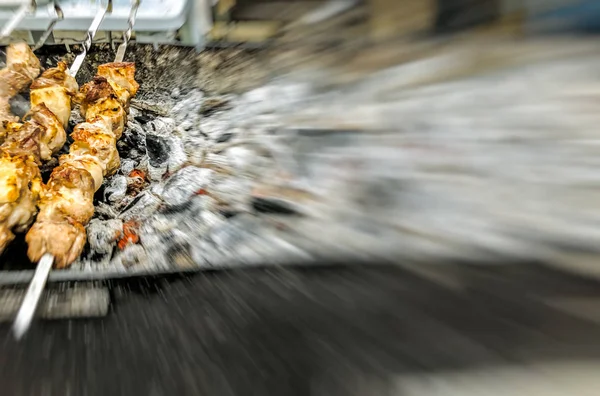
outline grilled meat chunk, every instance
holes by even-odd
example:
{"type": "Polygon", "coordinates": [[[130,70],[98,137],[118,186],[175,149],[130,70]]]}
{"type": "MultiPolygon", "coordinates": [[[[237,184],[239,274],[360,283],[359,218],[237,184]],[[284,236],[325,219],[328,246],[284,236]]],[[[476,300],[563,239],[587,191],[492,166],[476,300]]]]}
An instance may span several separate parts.
{"type": "Polygon", "coordinates": [[[59,62],[57,67],[49,69],[43,72],[42,75],[31,84],[30,98],[32,108],[37,106],[43,104],[57,117],[64,127],[66,127],[71,113],[71,99],[77,92],[78,86],[74,78],[68,74],[65,62],[59,62]]]}

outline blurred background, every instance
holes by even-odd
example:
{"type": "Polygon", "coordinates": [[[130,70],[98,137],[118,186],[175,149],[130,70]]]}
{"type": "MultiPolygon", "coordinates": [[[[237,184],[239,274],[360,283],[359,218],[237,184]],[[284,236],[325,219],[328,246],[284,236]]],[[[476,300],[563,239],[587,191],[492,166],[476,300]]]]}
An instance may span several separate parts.
{"type": "MultiPolygon", "coordinates": [[[[197,1],[180,27],[159,33],[135,29],[127,60],[135,61],[140,89],[119,151],[126,166],[102,186],[95,199],[96,215],[87,228],[90,239],[83,255],[68,270],[52,271],[42,309],[25,339],[16,342],[9,326],[35,265],[27,261],[22,237],[2,255],[0,315],[0,385],[7,395],[177,394],[204,395],[592,395],[598,394],[600,299],[598,258],[600,214],[600,131],[600,47],[596,35],[600,26],[600,2],[589,0],[223,0],[197,1]],[[133,211],[141,224],[139,242],[123,247],[99,236],[108,224],[123,223],[133,211]],[[158,179],[152,177],[155,141],[162,142],[169,155],[158,179]],[[131,170],[149,174],[133,193],[131,170]],[[181,173],[195,167],[212,171],[210,178],[203,173],[181,173]],[[92,316],[83,306],[103,306],[92,316]]],[[[52,35],[38,54],[44,66],[75,58],[85,32],[65,29],[52,35]]],[[[81,83],[91,79],[98,64],[111,60],[115,52],[112,29],[100,32],[77,79],[81,83]]],[[[36,32],[18,28],[12,36],[35,42],[36,32]]]]}

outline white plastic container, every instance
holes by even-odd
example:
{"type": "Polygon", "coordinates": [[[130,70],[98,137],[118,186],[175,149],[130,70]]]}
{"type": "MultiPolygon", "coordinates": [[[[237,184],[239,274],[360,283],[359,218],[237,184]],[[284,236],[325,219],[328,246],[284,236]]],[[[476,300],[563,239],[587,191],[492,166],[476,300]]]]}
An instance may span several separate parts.
{"type": "MultiPolygon", "coordinates": [[[[187,16],[191,8],[191,1],[185,0],[143,0],[138,10],[136,19],[135,30],[150,32],[161,32],[179,30],[186,22],[187,16]]],[[[62,0],[59,4],[64,14],[64,20],[57,23],[55,27],[55,31],[86,31],[91,23],[98,9],[105,6],[106,2],[102,2],[95,0],[62,0]]],[[[34,13],[25,17],[17,26],[15,30],[21,30],[44,31],[56,15],[52,6],[47,0],[37,1],[38,7],[34,13]]],[[[102,31],[119,31],[127,29],[127,22],[131,6],[131,0],[113,0],[113,12],[106,15],[98,30],[102,31]]],[[[15,0],[0,0],[0,26],[7,24],[12,16],[16,13],[18,7],[22,2],[15,0]]]]}

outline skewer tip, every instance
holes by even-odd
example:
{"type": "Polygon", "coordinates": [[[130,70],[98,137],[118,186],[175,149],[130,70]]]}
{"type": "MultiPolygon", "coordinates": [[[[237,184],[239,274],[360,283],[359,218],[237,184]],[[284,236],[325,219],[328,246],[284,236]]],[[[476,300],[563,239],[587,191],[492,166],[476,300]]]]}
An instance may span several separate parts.
{"type": "Polygon", "coordinates": [[[29,328],[38,305],[44,288],[54,260],[53,255],[46,253],[40,260],[37,266],[33,277],[28,288],[20,308],[18,312],[12,327],[13,334],[16,340],[21,340],[29,328]]]}

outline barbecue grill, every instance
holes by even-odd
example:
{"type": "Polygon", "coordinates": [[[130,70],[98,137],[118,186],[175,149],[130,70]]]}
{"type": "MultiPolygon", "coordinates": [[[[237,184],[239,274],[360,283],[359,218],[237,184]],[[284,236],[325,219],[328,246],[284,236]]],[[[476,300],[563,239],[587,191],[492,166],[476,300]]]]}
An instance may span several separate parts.
{"type": "MultiPolygon", "coordinates": [[[[46,291],[65,285],[105,285],[105,280],[138,275],[153,275],[224,267],[314,262],[316,258],[339,257],[424,261],[444,259],[465,262],[547,261],[583,272],[598,272],[593,262],[600,237],[593,215],[598,196],[594,138],[599,117],[588,102],[595,93],[598,63],[596,43],[541,41],[516,45],[514,41],[488,46],[468,42],[453,48],[437,43],[401,44],[396,54],[402,64],[387,63],[394,50],[388,45],[355,51],[354,42],[334,40],[324,26],[289,29],[276,42],[284,48],[252,49],[230,48],[198,52],[204,40],[190,40],[188,20],[180,20],[181,29],[146,40],[136,27],[147,13],[143,0],[136,14],[119,2],[98,4],[77,36],[57,28],[69,17],[66,4],[36,4],[34,9],[53,13],[32,29],[24,25],[33,14],[29,5],[21,22],[3,25],[16,28],[4,41],[21,37],[34,47],[44,69],[54,68],[61,59],[72,68],[78,55],[86,54],[75,77],[80,85],[92,80],[99,65],[113,61],[129,36],[136,45],[127,45],[123,60],[134,62],[140,88],[130,102],[126,128],[116,145],[122,162],[115,174],[106,176],[93,197],[94,215],[86,225],[86,244],[78,258],[67,268],[50,271],[46,291]],[[364,79],[364,70],[377,60],[386,64],[364,79]],[[121,17],[109,35],[103,26],[117,14],[121,17]],[[342,43],[341,57],[328,56],[342,43]],[[293,63],[300,59],[308,63],[294,71],[293,63]],[[289,76],[271,72],[278,67],[287,69],[289,76]],[[90,29],[97,14],[102,22],[90,29]],[[409,63],[405,51],[414,52],[409,63]]],[[[29,284],[36,268],[43,287],[49,267],[28,261],[24,235],[19,233],[2,255],[0,277],[12,306],[0,312],[0,317],[12,319],[24,297],[12,292],[29,284]]],[[[90,306],[89,301],[107,304],[107,294],[92,287],[88,298],[81,298],[82,292],[56,292],[53,298],[43,298],[38,312],[46,318],[104,314],[108,306],[90,306]],[[61,312],[52,309],[55,299],[61,312]]],[[[13,113],[23,116],[31,101],[26,90],[10,100],[13,113]]],[[[46,183],[58,163],[52,159],[41,164],[41,177],[46,183]]],[[[352,30],[359,16],[354,9],[337,22],[352,30]]],[[[25,316],[30,319],[41,288],[33,287],[25,316]]],[[[320,23],[333,12],[331,7],[302,23],[320,23]]],[[[83,120],[78,111],[72,111],[67,133],[83,120]]],[[[339,38],[347,31],[332,27],[339,38]]],[[[56,156],[67,153],[70,140],[56,156]]],[[[201,37],[208,24],[194,31],[201,37]]]]}
{"type": "MultiPolygon", "coordinates": [[[[1,285],[30,284],[15,319],[15,334],[19,337],[26,331],[37,307],[49,275],[51,281],[103,279],[129,275],[190,270],[196,267],[190,251],[179,241],[158,241],[169,245],[151,253],[142,244],[153,246],[151,218],[170,211],[184,213],[184,209],[174,209],[170,199],[188,199],[206,186],[213,170],[198,167],[183,150],[184,143],[179,125],[190,105],[202,105],[202,91],[185,92],[185,78],[195,78],[192,60],[203,46],[206,33],[210,25],[210,6],[204,0],[167,2],[154,0],[138,1],[109,0],[94,3],[75,1],[51,2],[7,1],[0,3],[0,39],[6,44],[25,41],[32,46],[43,67],[54,67],[60,58],[69,65],[68,74],[77,79],[80,86],[92,78],[100,64],[130,59],[138,65],[137,79],[144,75],[149,77],[138,98],[131,103],[125,128],[127,132],[118,143],[121,162],[119,170],[98,187],[94,198],[95,214],[89,225],[89,244],[68,269],[50,271],[57,258],[48,253],[34,264],[27,257],[27,246],[21,233],[2,254],[3,263],[0,278],[1,285]],[[174,112],[172,107],[178,96],[174,90],[182,90],[187,97],[187,105],[174,112]],[[161,53],[170,57],[167,64],[157,49],[159,45],[171,44],[176,41],[179,46],[189,48],[168,48],[161,53]],[[175,72],[175,80],[169,78],[175,64],[189,67],[175,72]],[[133,37],[139,45],[127,52],[127,46],[133,37]],[[178,258],[176,263],[169,263],[167,257],[178,258]],[[180,245],[181,253],[175,251],[180,245]]],[[[11,108],[15,115],[22,117],[28,111],[29,93],[25,92],[11,98],[11,108]]],[[[40,172],[46,183],[58,165],[55,157],[41,164],[40,172]]],[[[65,129],[69,134],[77,124],[85,121],[75,108],[65,129]]],[[[222,96],[212,106],[215,110],[227,106],[228,98],[222,96]]],[[[21,300],[10,293],[3,298],[8,307],[21,300]]],[[[96,306],[82,316],[107,312],[96,306]]],[[[68,153],[70,139],[56,155],[68,153]]],[[[107,303],[105,295],[100,293],[100,305],[107,303]]],[[[15,309],[7,308],[4,316],[11,316],[15,309]]],[[[98,289],[89,289],[90,296],[98,295],[98,289]]],[[[211,221],[217,224],[220,218],[216,215],[211,221]]]]}

